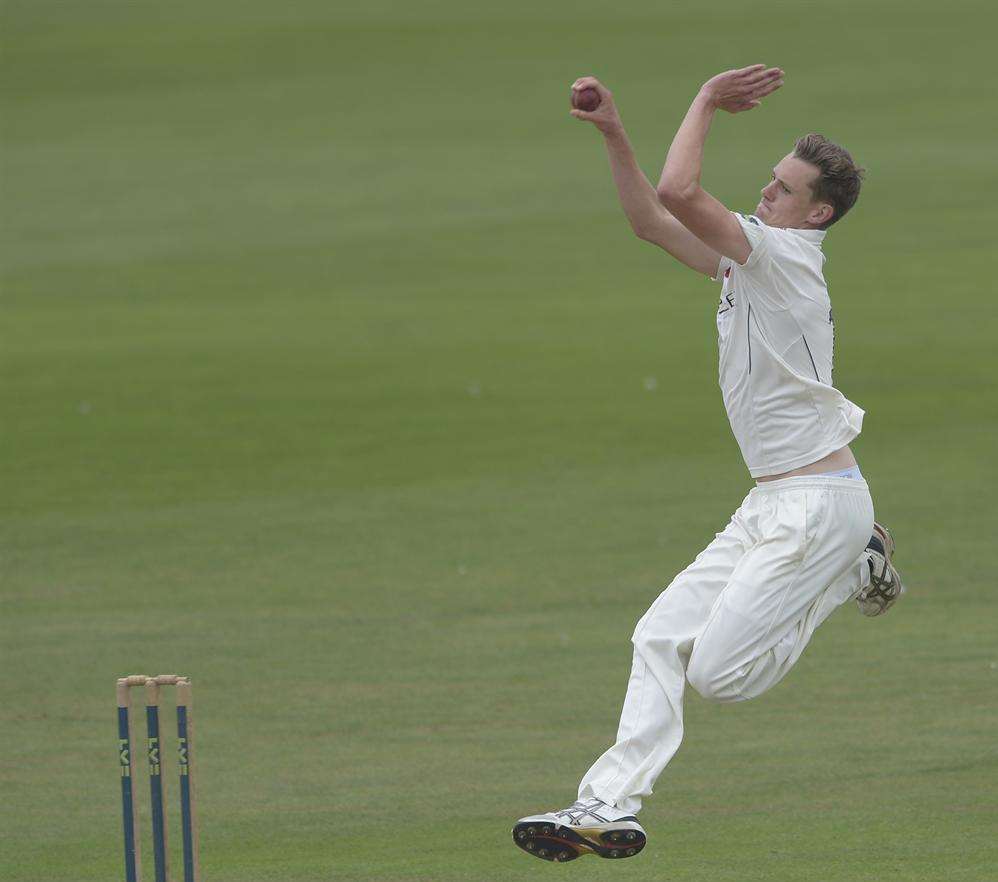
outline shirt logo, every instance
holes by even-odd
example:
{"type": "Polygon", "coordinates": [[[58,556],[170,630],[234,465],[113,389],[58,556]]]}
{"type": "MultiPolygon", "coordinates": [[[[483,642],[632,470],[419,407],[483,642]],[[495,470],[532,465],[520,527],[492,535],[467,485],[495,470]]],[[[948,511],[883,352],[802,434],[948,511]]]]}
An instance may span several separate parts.
{"type": "Polygon", "coordinates": [[[735,308],[736,304],[735,291],[730,291],[719,300],[718,316],[719,316],[735,308]]]}

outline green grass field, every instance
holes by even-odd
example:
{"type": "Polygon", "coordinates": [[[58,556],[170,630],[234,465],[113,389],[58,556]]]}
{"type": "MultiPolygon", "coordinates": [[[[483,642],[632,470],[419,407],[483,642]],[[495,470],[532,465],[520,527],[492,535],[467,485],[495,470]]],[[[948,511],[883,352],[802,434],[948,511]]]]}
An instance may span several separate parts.
{"type": "Polygon", "coordinates": [[[676,4],[387,2],[6,2],[3,13],[2,204],[2,623],[0,877],[13,882],[104,882],[123,878],[112,681],[124,672],[177,670],[194,675],[205,882],[517,882],[549,877],[694,882],[959,882],[994,878],[998,660],[994,627],[996,433],[994,256],[993,6],[981,2],[676,4]],[[715,286],[633,237],[619,209],[598,134],[568,116],[569,83],[592,72],[612,87],[644,168],[654,177],[695,89],[712,73],[758,61],[785,67],[788,84],[758,111],[715,121],[703,183],[733,209],[751,209],[774,164],[803,132],[820,131],[847,145],[870,172],[859,206],[825,241],[837,329],[836,384],[869,414],[855,449],[883,519],[895,530],[910,596],[882,621],[843,609],[824,626],[787,682],[757,701],[730,708],[689,698],[686,742],[642,813],[650,844],[637,860],[551,866],[522,855],[508,839],[516,817],[571,802],[579,776],[612,740],[629,668],[631,628],[654,597],[724,524],[751,484],[728,428],[716,383],[715,286]]]}

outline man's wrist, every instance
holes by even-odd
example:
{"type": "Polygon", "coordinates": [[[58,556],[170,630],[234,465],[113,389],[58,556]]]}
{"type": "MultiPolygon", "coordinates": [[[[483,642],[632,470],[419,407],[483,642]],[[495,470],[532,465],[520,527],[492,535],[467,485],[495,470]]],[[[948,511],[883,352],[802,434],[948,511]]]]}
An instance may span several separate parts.
{"type": "Polygon", "coordinates": [[[713,95],[707,85],[705,84],[699,91],[693,102],[695,105],[699,105],[704,109],[712,112],[717,109],[713,95]]]}
{"type": "Polygon", "coordinates": [[[623,124],[618,120],[607,128],[600,130],[607,141],[620,142],[627,142],[627,136],[623,124]]]}

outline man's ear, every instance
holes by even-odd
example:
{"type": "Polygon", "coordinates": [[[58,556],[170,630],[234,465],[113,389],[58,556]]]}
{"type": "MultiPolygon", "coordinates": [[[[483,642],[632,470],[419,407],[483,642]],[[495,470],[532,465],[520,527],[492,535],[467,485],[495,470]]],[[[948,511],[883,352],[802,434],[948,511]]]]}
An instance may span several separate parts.
{"type": "Polygon", "coordinates": [[[834,207],[828,203],[820,203],[809,213],[808,220],[817,227],[824,225],[834,217],[834,207]]]}

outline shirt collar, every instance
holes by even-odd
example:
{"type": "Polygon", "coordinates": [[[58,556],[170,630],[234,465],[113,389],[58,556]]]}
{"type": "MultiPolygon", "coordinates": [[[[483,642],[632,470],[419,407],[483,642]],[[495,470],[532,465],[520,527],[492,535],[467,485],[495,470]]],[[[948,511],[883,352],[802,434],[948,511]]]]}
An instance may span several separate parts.
{"type": "MultiPolygon", "coordinates": [[[[807,241],[820,246],[826,234],[827,230],[811,229],[785,228],[779,228],[802,238],[807,241]]],[[[758,222],[768,226],[765,222],[753,215],[758,222]]]]}
{"type": "Polygon", "coordinates": [[[820,246],[826,234],[827,230],[813,229],[800,229],[788,228],[787,232],[794,234],[810,242],[820,246]]]}

